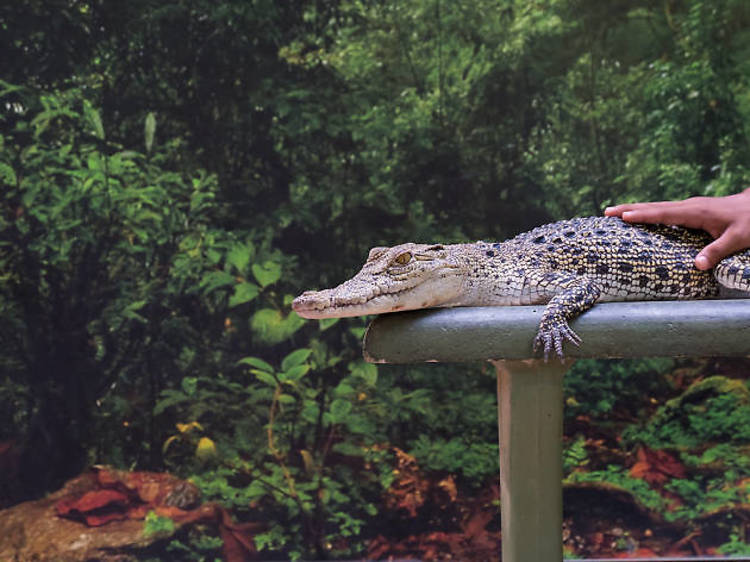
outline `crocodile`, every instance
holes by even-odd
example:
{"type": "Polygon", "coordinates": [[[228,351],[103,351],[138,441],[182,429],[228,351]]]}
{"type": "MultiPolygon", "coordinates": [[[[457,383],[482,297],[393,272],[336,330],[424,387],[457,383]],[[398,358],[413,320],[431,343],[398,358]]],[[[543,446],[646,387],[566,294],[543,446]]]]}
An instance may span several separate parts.
{"type": "Polygon", "coordinates": [[[293,301],[292,308],[302,317],[312,319],[357,316],[436,307],[546,304],[533,345],[535,351],[542,350],[546,361],[552,350],[562,359],[564,341],[577,345],[582,341],[567,323],[600,301],[702,299],[716,297],[721,286],[740,291],[750,291],[750,249],[725,257],[713,270],[698,270],[694,264],[695,255],[713,239],[704,231],[664,225],[629,224],[616,217],[583,217],[543,225],[506,241],[456,244],[428,244],[406,243],[391,247],[373,247],[360,273],[333,289],[304,292],[293,301]]]}

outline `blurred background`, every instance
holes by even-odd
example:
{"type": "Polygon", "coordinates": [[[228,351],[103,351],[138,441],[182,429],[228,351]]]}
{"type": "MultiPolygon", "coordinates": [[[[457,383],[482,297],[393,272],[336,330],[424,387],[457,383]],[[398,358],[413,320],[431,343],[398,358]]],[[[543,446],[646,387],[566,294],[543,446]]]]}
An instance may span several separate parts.
{"type": "MultiPolygon", "coordinates": [[[[743,0],[476,0],[470,3],[441,0],[130,0],[51,0],[0,4],[0,507],[40,498],[95,463],[131,471],[170,472],[197,485],[206,501],[217,501],[238,523],[248,523],[246,552],[267,559],[423,558],[497,559],[500,551],[494,371],[484,366],[377,367],[362,362],[360,346],[366,320],[304,321],[290,311],[291,298],[304,290],[334,286],[358,270],[370,247],[400,243],[500,240],[550,220],[598,214],[610,203],[736,193],[750,180],[750,4],[743,0]]],[[[580,361],[566,378],[566,555],[572,557],[750,554],[750,395],[747,360],[580,361]]],[[[139,555],[141,559],[210,560],[229,555],[215,527],[183,526],[139,555]]]]}

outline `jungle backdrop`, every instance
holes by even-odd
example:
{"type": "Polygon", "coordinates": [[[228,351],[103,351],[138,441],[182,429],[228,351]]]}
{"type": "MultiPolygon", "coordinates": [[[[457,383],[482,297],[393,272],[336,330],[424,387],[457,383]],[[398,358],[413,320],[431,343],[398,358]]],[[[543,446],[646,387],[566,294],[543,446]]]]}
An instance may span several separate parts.
{"type": "MultiPolygon", "coordinates": [[[[130,0],[49,0],[0,4],[0,467],[0,507],[39,497],[95,463],[133,470],[169,471],[196,482],[206,499],[219,501],[239,522],[264,522],[251,538],[263,558],[497,557],[499,531],[494,372],[483,366],[376,367],[362,362],[360,344],[366,320],[303,321],[290,311],[291,298],[304,290],[335,285],[357,271],[370,247],[404,242],[498,240],[551,220],[599,213],[607,203],[736,193],[750,184],[750,5],[743,0],[475,0],[467,3],[442,0],[130,0]]],[[[566,555],[749,554],[747,523],[750,519],[750,396],[747,361],[580,361],[566,379],[566,555]]],[[[159,545],[176,560],[211,560],[221,555],[222,541],[210,527],[196,527],[159,545]]]]}

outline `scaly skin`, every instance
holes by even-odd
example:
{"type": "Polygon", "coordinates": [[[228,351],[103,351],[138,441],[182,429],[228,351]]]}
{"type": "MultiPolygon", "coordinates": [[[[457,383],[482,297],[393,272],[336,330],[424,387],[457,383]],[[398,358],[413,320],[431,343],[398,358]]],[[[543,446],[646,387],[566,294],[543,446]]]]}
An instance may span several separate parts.
{"type": "Polygon", "coordinates": [[[695,255],[712,239],[707,233],[678,227],[631,225],[617,218],[591,217],[548,224],[501,243],[476,242],[472,244],[432,245],[408,243],[388,248],[372,248],[363,269],[351,279],[332,289],[305,292],[293,301],[293,309],[304,318],[326,318],[368,315],[435,307],[546,304],[534,345],[534,349],[543,348],[545,360],[552,350],[562,359],[564,340],[579,345],[580,339],[568,326],[569,321],[600,301],[683,299],[702,299],[717,295],[720,284],[732,289],[750,291],[750,252],[744,251],[725,258],[713,270],[701,271],[694,266],[695,255]]]}

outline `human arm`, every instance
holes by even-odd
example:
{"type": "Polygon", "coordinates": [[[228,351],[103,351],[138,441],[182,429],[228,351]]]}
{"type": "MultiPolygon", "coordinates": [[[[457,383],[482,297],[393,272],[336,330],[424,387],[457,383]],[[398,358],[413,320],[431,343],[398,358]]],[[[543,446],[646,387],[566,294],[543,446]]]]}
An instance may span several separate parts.
{"type": "Polygon", "coordinates": [[[676,225],[706,230],[715,240],[703,248],[695,258],[696,268],[703,270],[711,269],[723,258],[737,251],[750,247],[750,187],[739,194],[721,197],[695,197],[679,201],[624,204],[606,208],[604,214],[608,216],[617,216],[628,222],[676,225]]]}

